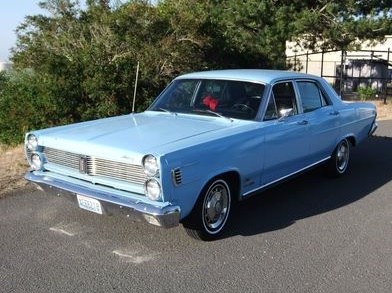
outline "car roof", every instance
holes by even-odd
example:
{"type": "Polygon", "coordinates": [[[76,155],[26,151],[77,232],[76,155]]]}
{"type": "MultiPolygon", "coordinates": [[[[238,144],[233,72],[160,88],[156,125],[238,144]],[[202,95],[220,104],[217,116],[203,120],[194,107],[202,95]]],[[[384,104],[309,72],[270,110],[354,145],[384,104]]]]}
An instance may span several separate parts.
{"type": "Polygon", "coordinates": [[[261,69],[230,69],[226,70],[222,70],[204,71],[185,74],[178,77],[175,79],[217,79],[238,80],[254,82],[268,83],[272,83],[278,80],[286,79],[301,78],[314,78],[318,79],[319,77],[313,75],[301,73],[290,71],[277,70],[261,69]]]}

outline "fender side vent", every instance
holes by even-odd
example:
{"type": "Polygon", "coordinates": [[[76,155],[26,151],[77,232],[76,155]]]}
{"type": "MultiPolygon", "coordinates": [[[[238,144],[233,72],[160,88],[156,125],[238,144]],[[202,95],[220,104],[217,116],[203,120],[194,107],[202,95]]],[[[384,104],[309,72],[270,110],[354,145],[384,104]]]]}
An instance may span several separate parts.
{"type": "Polygon", "coordinates": [[[172,170],[172,179],[175,186],[177,186],[181,184],[182,182],[182,174],[180,169],[179,168],[175,168],[177,169],[172,170]]]}

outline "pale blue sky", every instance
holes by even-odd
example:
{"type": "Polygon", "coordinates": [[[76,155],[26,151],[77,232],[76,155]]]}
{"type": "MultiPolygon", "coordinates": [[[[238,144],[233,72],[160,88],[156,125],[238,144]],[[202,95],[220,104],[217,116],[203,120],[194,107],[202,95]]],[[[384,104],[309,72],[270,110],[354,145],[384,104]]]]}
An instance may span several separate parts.
{"type": "Polygon", "coordinates": [[[0,11],[0,61],[6,61],[9,59],[10,55],[9,49],[15,45],[16,39],[16,35],[15,31],[18,25],[24,21],[25,16],[29,15],[33,15],[42,14],[45,12],[39,8],[38,4],[41,0],[5,0],[7,1],[2,1],[0,11]]]}

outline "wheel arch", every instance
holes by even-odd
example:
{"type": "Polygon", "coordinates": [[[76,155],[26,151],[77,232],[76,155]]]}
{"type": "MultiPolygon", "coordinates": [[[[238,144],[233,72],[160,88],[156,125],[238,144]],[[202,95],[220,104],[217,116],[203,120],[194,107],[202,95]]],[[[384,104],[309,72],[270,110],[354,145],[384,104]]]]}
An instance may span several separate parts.
{"type": "Polygon", "coordinates": [[[356,146],[356,139],[354,135],[350,135],[346,137],[346,138],[351,145],[352,146],[356,146]]]}
{"type": "Polygon", "coordinates": [[[223,172],[215,174],[208,179],[207,179],[203,185],[203,188],[201,188],[199,193],[198,198],[200,197],[205,189],[211,182],[220,178],[225,180],[228,184],[229,185],[233,200],[238,201],[240,198],[240,192],[241,188],[240,183],[241,181],[239,172],[235,170],[228,170],[223,172]]]}
{"type": "Polygon", "coordinates": [[[232,193],[232,198],[234,201],[238,201],[240,198],[240,192],[241,188],[240,183],[241,182],[240,178],[240,174],[236,171],[232,170],[233,171],[228,171],[219,175],[218,175],[213,178],[218,178],[220,177],[226,180],[229,185],[230,188],[232,193]]]}
{"type": "Polygon", "coordinates": [[[357,142],[356,138],[354,134],[347,134],[347,135],[340,137],[337,141],[336,139],[335,146],[336,147],[342,140],[346,139],[349,142],[350,146],[356,146],[357,142]]]}

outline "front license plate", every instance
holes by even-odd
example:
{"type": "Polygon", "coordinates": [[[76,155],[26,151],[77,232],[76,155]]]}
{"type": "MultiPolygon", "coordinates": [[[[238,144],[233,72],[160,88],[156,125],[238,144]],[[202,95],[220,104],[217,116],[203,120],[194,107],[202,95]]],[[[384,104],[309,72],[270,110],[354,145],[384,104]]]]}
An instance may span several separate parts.
{"type": "Polygon", "coordinates": [[[77,198],[80,209],[81,208],[95,213],[102,214],[102,208],[100,203],[98,200],[81,195],[77,194],[77,198]]]}

